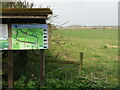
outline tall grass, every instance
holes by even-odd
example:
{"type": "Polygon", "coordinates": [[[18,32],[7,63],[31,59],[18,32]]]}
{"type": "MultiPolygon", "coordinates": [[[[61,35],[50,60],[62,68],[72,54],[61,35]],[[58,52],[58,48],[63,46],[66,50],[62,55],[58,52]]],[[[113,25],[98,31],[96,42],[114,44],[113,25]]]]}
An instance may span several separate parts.
{"type": "MultiPolygon", "coordinates": [[[[113,28],[111,29],[105,29],[107,30],[99,29],[62,29],[54,31],[53,31],[52,35],[53,33],[52,39],[55,40],[59,40],[59,38],[61,38],[60,43],[61,41],[61,44],[69,55],[71,60],[78,61],[79,59],[79,53],[82,52],[84,53],[84,69],[83,71],[88,74],[93,74],[91,75],[96,76],[102,79],[103,78],[106,83],[110,84],[110,87],[117,87],[118,83],[118,47],[117,49],[118,41],[118,33],[117,29],[113,28]]],[[[60,47],[55,43],[53,42],[51,49],[57,47],[54,53],[59,53],[59,56],[64,57],[62,58],[67,59],[63,53],[64,53],[60,47]]]]}

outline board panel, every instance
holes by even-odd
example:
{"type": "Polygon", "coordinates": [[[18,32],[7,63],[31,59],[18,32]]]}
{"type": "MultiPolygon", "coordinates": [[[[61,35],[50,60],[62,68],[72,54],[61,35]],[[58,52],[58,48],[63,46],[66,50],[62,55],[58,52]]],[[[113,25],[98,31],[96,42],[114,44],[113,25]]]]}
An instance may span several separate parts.
{"type": "Polygon", "coordinates": [[[0,24],[0,50],[7,50],[8,48],[8,25],[6,24],[0,24]]]}
{"type": "MultiPolygon", "coordinates": [[[[34,49],[48,49],[48,25],[46,24],[12,24],[11,30],[12,34],[11,36],[12,38],[12,45],[11,43],[12,50],[19,50],[34,49]]],[[[0,49],[2,50],[6,50],[8,49],[8,45],[11,45],[9,44],[8,43],[8,28],[7,24],[1,24],[0,27],[1,27],[0,32],[0,49]]]]}
{"type": "Polygon", "coordinates": [[[48,25],[46,24],[13,24],[12,27],[12,48],[13,50],[20,49],[47,49],[48,47],[48,25]]]}

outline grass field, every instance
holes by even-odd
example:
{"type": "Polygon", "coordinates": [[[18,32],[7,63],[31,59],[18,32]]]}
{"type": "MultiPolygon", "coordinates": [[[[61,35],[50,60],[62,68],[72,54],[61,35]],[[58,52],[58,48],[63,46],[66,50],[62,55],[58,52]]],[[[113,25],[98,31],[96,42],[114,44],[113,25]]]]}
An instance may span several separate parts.
{"type": "MultiPolygon", "coordinates": [[[[73,88],[77,88],[77,90],[80,90],[80,88],[114,88],[118,87],[118,46],[117,48],[118,42],[118,32],[116,28],[106,29],[105,30],[101,29],[88,29],[86,28],[82,29],[64,29],[56,30],[52,32],[52,38],[51,36],[52,43],[49,48],[46,52],[46,58],[44,59],[53,60],[62,60],[79,61],[80,59],[80,52],[84,52],[83,67],[82,73],[78,73],[80,65],[72,64],[68,64],[48,63],[46,61],[45,70],[45,87],[42,88],[46,88],[73,88]]],[[[28,52],[26,57],[19,60],[19,55],[16,54],[20,52],[15,51],[17,52],[15,53],[14,54],[14,87],[17,88],[39,88],[40,81],[39,77],[40,73],[40,65],[39,61],[35,62],[34,60],[39,58],[39,51],[34,51],[34,55],[32,51],[28,52]],[[29,61],[32,60],[34,61],[29,61]]],[[[3,62],[3,71],[4,69],[3,75],[4,73],[3,82],[3,87],[7,88],[7,58],[5,59],[4,57],[3,62]]]]}
{"type": "Polygon", "coordinates": [[[117,87],[118,85],[118,46],[117,48],[118,42],[118,32],[116,28],[106,29],[105,30],[101,29],[88,29],[82,28],[84,29],[62,29],[54,31],[53,30],[52,36],[52,40],[55,41],[59,41],[62,47],[61,47],[54,42],[53,42],[51,47],[51,51],[54,51],[54,55],[59,54],[58,56],[61,57],[66,60],[77,61],[79,60],[79,53],[82,52],[84,53],[84,61],[83,72],[91,76],[91,79],[95,80],[95,78],[98,78],[103,81],[109,84],[111,88],[112,87],[117,87]],[[69,56],[69,58],[67,57],[66,56],[66,52],[69,56]]]}

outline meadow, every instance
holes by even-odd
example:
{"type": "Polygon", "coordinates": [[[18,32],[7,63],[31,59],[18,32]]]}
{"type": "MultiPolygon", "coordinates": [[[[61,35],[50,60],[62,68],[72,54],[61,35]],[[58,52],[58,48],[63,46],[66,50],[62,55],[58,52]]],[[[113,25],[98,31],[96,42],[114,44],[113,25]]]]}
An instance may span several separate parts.
{"type": "MultiPolygon", "coordinates": [[[[118,33],[117,28],[102,29],[102,28],[95,29],[89,28],[80,28],[78,29],[64,29],[56,30],[52,32],[52,40],[55,41],[55,40],[59,42],[62,47],[61,47],[57,44],[54,42],[52,42],[51,49],[55,55],[59,55],[57,56],[62,57],[62,60],[64,60],[79,61],[80,59],[80,52],[82,52],[84,53],[84,57],[83,73],[90,76],[89,77],[93,80],[98,79],[107,83],[108,85],[109,83],[109,87],[113,87],[114,88],[118,86],[118,46],[117,48],[118,42],[118,33]]],[[[59,59],[58,57],[57,59],[59,59]]],[[[71,73],[71,70],[70,71],[71,73]]]]}

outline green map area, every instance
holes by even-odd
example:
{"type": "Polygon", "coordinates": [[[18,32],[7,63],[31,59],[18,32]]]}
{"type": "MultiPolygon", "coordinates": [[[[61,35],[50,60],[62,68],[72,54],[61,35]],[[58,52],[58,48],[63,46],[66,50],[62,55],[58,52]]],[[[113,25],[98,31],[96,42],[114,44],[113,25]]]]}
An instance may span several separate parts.
{"type": "Polygon", "coordinates": [[[8,49],[8,39],[4,40],[1,40],[0,38],[0,50],[3,50],[8,49]]]}
{"type": "Polygon", "coordinates": [[[40,28],[12,28],[12,49],[42,49],[43,47],[43,33],[44,29],[40,28]]]}

